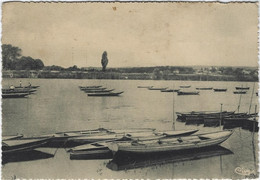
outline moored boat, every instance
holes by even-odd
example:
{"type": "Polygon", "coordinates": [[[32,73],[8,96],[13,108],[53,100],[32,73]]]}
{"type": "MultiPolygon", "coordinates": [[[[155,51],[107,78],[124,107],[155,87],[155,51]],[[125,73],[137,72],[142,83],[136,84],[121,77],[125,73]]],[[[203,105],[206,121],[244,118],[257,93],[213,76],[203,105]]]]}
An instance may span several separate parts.
{"type": "Polygon", "coordinates": [[[89,88],[81,87],[80,90],[85,91],[86,90],[90,90],[88,91],[93,90],[103,90],[108,89],[104,87],[103,89],[103,87],[97,88],[89,88]]]}
{"type": "Polygon", "coordinates": [[[137,86],[137,88],[152,88],[154,86],[137,86]]]}
{"type": "Polygon", "coordinates": [[[122,91],[120,92],[108,92],[102,93],[104,92],[100,93],[88,93],[88,96],[118,96],[124,92],[122,91]]]}
{"type": "Polygon", "coordinates": [[[233,91],[234,94],[246,94],[248,92],[246,91],[233,91]]]}
{"type": "Polygon", "coordinates": [[[212,87],[199,87],[195,89],[199,90],[212,90],[214,88],[212,87]]]}
{"type": "Polygon", "coordinates": [[[97,86],[79,86],[79,88],[85,88],[83,89],[90,88],[101,88],[103,86],[99,85],[95,85],[97,86]]]}
{"type": "Polygon", "coordinates": [[[161,88],[159,87],[150,87],[147,89],[152,90],[164,90],[168,88],[168,87],[161,88]]]}
{"type": "Polygon", "coordinates": [[[237,113],[233,114],[229,116],[223,118],[223,123],[225,128],[227,129],[229,128],[242,127],[243,123],[251,117],[253,117],[249,114],[245,113],[237,113]]]}
{"type": "Polygon", "coordinates": [[[133,133],[127,134],[123,137],[124,136],[117,136],[121,138],[117,139],[112,139],[104,141],[100,141],[89,144],[85,144],[80,146],[75,147],[69,150],[71,159],[81,159],[102,158],[112,158],[112,153],[110,149],[108,147],[110,143],[117,142],[124,143],[135,140],[139,140],[146,141],[164,138],[170,137],[174,137],[187,136],[194,133],[198,131],[199,130],[191,130],[173,131],[169,130],[171,131],[166,131],[151,133],[153,132],[139,133],[133,133]]]}
{"type": "Polygon", "coordinates": [[[109,159],[113,157],[112,150],[111,152],[107,146],[107,143],[109,143],[112,141],[105,141],[103,142],[97,142],[89,144],[78,146],[68,150],[68,151],[70,154],[70,159],[107,159],[107,158],[109,159]]]}
{"type": "Polygon", "coordinates": [[[40,87],[41,86],[21,86],[23,87],[19,86],[15,86],[15,88],[27,88],[36,89],[40,87]]]}
{"type": "Polygon", "coordinates": [[[18,134],[16,135],[6,135],[2,136],[2,141],[5,140],[9,140],[22,138],[24,136],[22,134],[18,134]]]}
{"type": "Polygon", "coordinates": [[[165,90],[161,90],[161,92],[177,92],[181,90],[179,89],[163,89],[165,90]]]}
{"type": "Polygon", "coordinates": [[[87,130],[79,130],[71,131],[59,132],[52,134],[43,135],[39,137],[35,137],[37,138],[52,137],[52,138],[53,139],[44,146],[51,147],[59,147],[63,146],[70,147],[82,144],[84,144],[79,142],[85,142],[83,141],[74,141],[72,140],[73,138],[84,137],[83,139],[87,137],[100,137],[110,135],[121,134],[123,135],[130,132],[145,132],[154,131],[154,129],[148,128],[141,128],[131,129],[131,128],[126,130],[118,129],[113,129],[97,128],[99,129],[87,130]]]}
{"type": "Polygon", "coordinates": [[[213,88],[214,92],[226,92],[228,90],[225,88],[214,88],[214,90],[213,88]]]}
{"type": "Polygon", "coordinates": [[[249,87],[235,87],[237,91],[238,90],[249,90],[251,88],[249,87]]]}
{"type": "Polygon", "coordinates": [[[253,117],[249,118],[243,121],[242,128],[243,129],[249,130],[249,131],[253,132],[257,132],[259,131],[258,122],[258,116],[257,118],[253,117]]]}
{"type": "Polygon", "coordinates": [[[103,93],[110,92],[116,89],[101,89],[93,90],[89,90],[85,89],[84,92],[87,93],[103,93]]]}
{"type": "Polygon", "coordinates": [[[177,116],[177,119],[182,122],[186,122],[186,124],[203,124],[203,123],[210,126],[214,123],[219,123],[220,116],[221,117],[223,118],[231,115],[234,114],[234,111],[228,112],[230,111],[224,111],[220,112],[216,111],[193,111],[191,112],[176,112],[177,116]]]}
{"type": "Polygon", "coordinates": [[[116,142],[112,143],[108,146],[110,150],[114,153],[120,152],[135,153],[159,153],[173,151],[178,151],[192,149],[196,149],[206,147],[215,146],[219,144],[220,144],[226,140],[232,135],[233,131],[218,131],[220,132],[216,132],[200,134],[183,137],[175,138],[168,138],[156,140],[148,141],[140,141],[125,143],[118,143],[116,142]]]}
{"type": "Polygon", "coordinates": [[[2,97],[3,98],[22,98],[26,97],[31,93],[10,93],[4,94],[3,92],[2,97]]]}
{"type": "Polygon", "coordinates": [[[17,88],[19,89],[2,89],[2,94],[7,94],[22,93],[32,93],[38,90],[35,89],[31,89],[25,88],[26,89],[22,88],[21,89],[17,88]]]}
{"type": "Polygon", "coordinates": [[[190,92],[186,91],[187,92],[183,91],[178,91],[177,94],[180,95],[199,95],[199,92],[195,91],[188,91],[190,92]]]}
{"type": "Polygon", "coordinates": [[[182,85],[178,87],[182,88],[190,88],[192,86],[190,85],[182,85]]]}
{"type": "Polygon", "coordinates": [[[48,142],[51,141],[52,137],[47,137],[49,138],[25,138],[15,139],[3,140],[2,143],[2,153],[4,154],[8,154],[20,152],[29,151],[42,146],[48,142]]]}

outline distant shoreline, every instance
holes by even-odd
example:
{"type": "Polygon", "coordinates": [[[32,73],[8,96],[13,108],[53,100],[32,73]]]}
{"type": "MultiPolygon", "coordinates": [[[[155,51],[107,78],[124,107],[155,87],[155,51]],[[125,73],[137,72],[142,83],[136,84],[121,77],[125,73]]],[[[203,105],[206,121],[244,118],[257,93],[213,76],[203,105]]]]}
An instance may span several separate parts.
{"type": "Polygon", "coordinates": [[[6,70],[2,71],[2,78],[23,78],[56,79],[109,79],[132,80],[169,80],[192,81],[241,81],[254,82],[258,82],[258,78],[250,76],[251,75],[241,77],[237,77],[233,75],[220,75],[198,74],[171,74],[156,76],[152,73],[132,73],[110,72],[105,72],[99,71],[95,72],[79,71],[43,71],[23,70],[6,70]]]}

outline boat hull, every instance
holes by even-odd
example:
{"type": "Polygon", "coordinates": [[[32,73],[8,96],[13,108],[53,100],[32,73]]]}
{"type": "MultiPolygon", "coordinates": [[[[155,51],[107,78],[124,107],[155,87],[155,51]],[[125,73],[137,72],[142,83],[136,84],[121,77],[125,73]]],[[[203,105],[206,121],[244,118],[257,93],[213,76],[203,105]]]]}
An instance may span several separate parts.
{"type": "Polygon", "coordinates": [[[212,90],[214,88],[211,87],[209,88],[196,88],[196,90],[212,90]]]}
{"type": "Polygon", "coordinates": [[[93,150],[86,151],[80,152],[70,152],[70,159],[74,160],[87,159],[111,159],[113,156],[112,151],[107,147],[105,147],[105,148],[93,150]]]}
{"type": "Polygon", "coordinates": [[[118,96],[124,92],[113,93],[109,92],[107,93],[89,93],[88,96],[118,96]]]}
{"type": "Polygon", "coordinates": [[[228,90],[226,89],[213,89],[215,93],[216,92],[226,92],[228,90]]]}
{"type": "Polygon", "coordinates": [[[5,145],[12,141],[14,142],[14,141],[18,142],[21,141],[21,142],[25,140],[25,141],[29,139],[25,138],[21,138],[23,139],[13,140],[8,140],[1,142],[3,143],[2,148],[2,153],[3,155],[15,153],[20,152],[29,151],[39,147],[41,147],[48,142],[51,141],[52,138],[46,138],[38,139],[32,138],[36,140],[35,141],[22,143],[18,143],[18,145],[13,145],[11,146],[5,145]]]}
{"type": "MultiPolygon", "coordinates": [[[[192,149],[196,149],[206,147],[215,146],[220,144],[226,140],[231,136],[232,132],[230,131],[226,131],[221,137],[210,139],[198,141],[194,141],[182,143],[165,143],[159,144],[155,143],[151,144],[139,144],[133,145],[132,143],[126,144],[120,144],[112,143],[109,147],[110,150],[114,153],[118,152],[137,153],[159,153],[172,151],[176,151],[192,149]]],[[[162,142],[164,141],[166,140],[162,140],[162,142]]]]}
{"type": "Polygon", "coordinates": [[[237,94],[246,94],[248,92],[244,91],[235,91],[232,93],[237,94]]]}
{"type": "Polygon", "coordinates": [[[28,93],[9,93],[7,94],[2,94],[2,98],[24,98],[28,96],[30,94],[28,93]]]}
{"type": "Polygon", "coordinates": [[[183,92],[179,91],[178,93],[177,91],[178,95],[199,95],[199,92],[183,92]]]}

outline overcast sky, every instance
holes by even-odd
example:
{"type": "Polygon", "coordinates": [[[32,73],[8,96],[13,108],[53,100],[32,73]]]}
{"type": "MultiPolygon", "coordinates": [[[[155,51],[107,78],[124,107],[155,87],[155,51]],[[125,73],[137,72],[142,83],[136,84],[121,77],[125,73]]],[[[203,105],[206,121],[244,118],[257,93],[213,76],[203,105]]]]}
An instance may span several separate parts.
{"type": "Polygon", "coordinates": [[[24,56],[42,59],[45,65],[59,65],[65,67],[76,65],[80,67],[94,66],[99,68],[103,51],[107,51],[109,60],[108,67],[147,66],[163,66],[168,65],[179,66],[186,65],[235,66],[258,66],[257,52],[257,42],[258,8],[256,3],[230,3],[226,4],[216,3],[97,3],[31,3],[9,2],[2,5],[2,43],[20,47],[24,56]]]}

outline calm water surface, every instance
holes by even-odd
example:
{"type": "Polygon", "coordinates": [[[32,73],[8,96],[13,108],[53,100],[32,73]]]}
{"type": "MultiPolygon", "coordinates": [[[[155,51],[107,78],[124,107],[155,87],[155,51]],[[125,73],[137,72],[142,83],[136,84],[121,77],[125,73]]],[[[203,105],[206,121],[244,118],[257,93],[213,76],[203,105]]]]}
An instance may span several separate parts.
{"type": "MultiPolygon", "coordinates": [[[[241,96],[240,108],[240,112],[248,112],[251,104],[251,108],[250,112],[253,113],[255,105],[258,105],[258,99],[254,92],[252,96],[252,94],[254,83],[248,82],[220,82],[172,81],[112,80],[40,79],[3,79],[2,86],[7,87],[11,85],[18,85],[20,80],[26,85],[30,81],[32,85],[41,85],[35,94],[31,95],[27,98],[13,99],[2,99],[2,129],[3,135],[8,135],[20,133],[28,136],[39,135],[71,130],[94,129],[100,127],[122,129],[144,127],[151,128],[155,128],[159,130],[169,130],[173,128],[173,119],[176,115],[172,112],[195,111],[219,111],[223,103],[223,110],[232,111],[236,110],[239,103],[240,95],[232,94],[236,86],[249,86],[250,89],[247,94],[241,96]],[[172,93],[162,93],[159,91],[152,91],[137,88],[138,85],[177,88],[181,85],[191,85],[190,91],[198,87],[228,88],[227,92],[200,91],[200,96],[178,96],[172,93]],[[79,90],[78,86],[83,85],[102,85],[108,88],[113,88],[117,91],[125,91],[120,97],[88,97],[87,94],[79,90]],[[250,102],[252,97],[252,104],[250,102]]],[[[59,149],[53,158],[39,160],[7,163],[2,168],[2,178],[9,179],[14,175],[18,178],[131,178],[233,178],[241,178],[246,177],[235,173],[235,167],[250,167],[255,168],[255,155],[258,160],[257,152],[254,156],[254,150],[258,152],[257,146],[258,134],[237,128],[231,137],[221,145],[233,152],[228,154],[193,160],[172,163],[121,171],[112,171],[105,166],[111,160],[70,160],[69,155],[63,148],[59,149]]],[[[185,125],[184,123],[176,122],[175,126],[176,130],[189,129],[198,129],[202,132],[218,131],[220,127],[214,128],[206,128],[202,125],[198,126],[185,125]]],[[[56,149],[47,149],[54,153],[56,149]]],[[[256,82],[255,87],[255,92],[258,88],[256,82]]]]}

